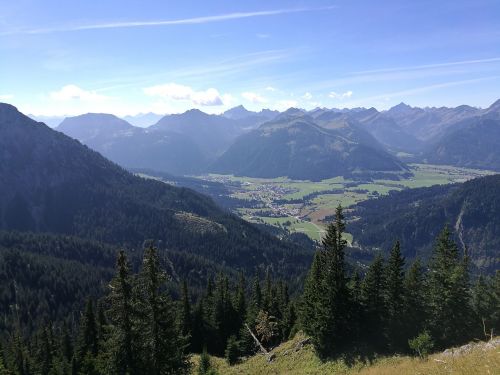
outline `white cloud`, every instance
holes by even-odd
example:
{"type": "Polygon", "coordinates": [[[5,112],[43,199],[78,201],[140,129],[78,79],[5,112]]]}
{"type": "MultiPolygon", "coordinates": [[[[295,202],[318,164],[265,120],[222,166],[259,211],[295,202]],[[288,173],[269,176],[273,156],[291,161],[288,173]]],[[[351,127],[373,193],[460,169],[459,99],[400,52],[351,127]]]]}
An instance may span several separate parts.
{"type": "Polygon", "coordinates": [[[277,90],[277,89],[271,86],[269,86],[264,89],[267,91],[273,92],[277,90]]]}
{"type": "Polygon", "coordinates": [[[59,101],[69,101],[73,100],[92,101],[101,101],[109,99],[109,97],[96,93],[98,92],[85,90],[73,84],[69,84],[61,88],[60,90],[52,92],[49,95],[51,99],[59,101]]]}
{"type": "Polygon", "coordinates": [[[311,100],[313,96],[312,95],[311,93],[307,92],[302,96],[302,98],[307,100],[311,100]]]}
{"type": "Polygon", "coordinates": [[[332,91],[331,93],[330,91],[329,97],[333,99],[340,99],[340,100],[352,97],[353,93],[352,91],[347,91],[343,93],[337,93],[332,91]]]}
{"type": "Polygon", "coordinates": [[[188,86],[172,83],[159,85],[148,87],[143,89],[144,93],[149,96],[156,96],[167,99],[190,101],[195,105],[208,106],[216,106],[223,105],[224,103],[223,97],[229,98],[227,95],[221,96],[219,92],[214,88],[210,88],[204,91],[196,91],[188,86]]]}
{"type": "Polygon", "coordinates": [[[266,99],[256,93],[250,92],[243,92],[241,95],[243,98],[255,104],[261,103],[265,103],[266,101],[266,99]]]}
{"type": "Polygon", "coordinates": [[[270,35],[268,34],[261,33],[257,33],[256,36],[261,39],[266,39],[270,37],[270,35]]]}
{"type": "Polygon", "coordinates": [[[9,100],[13,98],[15,96],[11,94],[2,94],[4,95],[0,95],[0,100],[9,100]]]}

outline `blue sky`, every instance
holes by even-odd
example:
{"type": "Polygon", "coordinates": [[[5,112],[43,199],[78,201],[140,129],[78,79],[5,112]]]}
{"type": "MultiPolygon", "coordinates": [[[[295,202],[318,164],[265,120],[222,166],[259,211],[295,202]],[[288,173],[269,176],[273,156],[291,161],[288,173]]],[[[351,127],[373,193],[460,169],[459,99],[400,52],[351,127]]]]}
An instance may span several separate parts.
{"type": "Polygon", "coordinates": [[[310,109],[317,107],[372,107],[386,109],[402,101],[415,106],[453,106],[464,104],[485,107],[500,97],[500,4],[499,0],[407,1],[316,0],[300,1],[185,1],[112,0],[104,1],[0,0],[0,101],[12,103],[24,112],[39,115],[72,115],[89,112],[106,112],[122,115],[144,112],[173,113],[196,107],[210,113],[218,113],[240,104],[250,109],[273,108],[282,110],[294,106],[310,109]]]}

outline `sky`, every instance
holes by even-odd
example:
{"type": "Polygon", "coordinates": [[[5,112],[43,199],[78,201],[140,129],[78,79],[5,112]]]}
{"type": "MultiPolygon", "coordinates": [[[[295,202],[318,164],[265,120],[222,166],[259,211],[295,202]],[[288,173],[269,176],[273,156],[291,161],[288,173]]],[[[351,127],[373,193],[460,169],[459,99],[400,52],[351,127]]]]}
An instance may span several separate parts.
{"type": "Polygon", "coordinates": [[[90,112],[105,112],[122,116],[148,112],[179,113],[195,107],[209,113],[219,113],[240,104],[251,110],[326,107],[330,108],[375,107],[381,111],[402,102],[415,106],[454,106],[465,104],[485,108],[500,97],[500,0],[440,0],[396,1],[386,0],[218,1],[190,1],[108,0],[104,1],[0,0],[0,102],[12,103],[25,113],[50,116],[75,115],[90,112]]]}

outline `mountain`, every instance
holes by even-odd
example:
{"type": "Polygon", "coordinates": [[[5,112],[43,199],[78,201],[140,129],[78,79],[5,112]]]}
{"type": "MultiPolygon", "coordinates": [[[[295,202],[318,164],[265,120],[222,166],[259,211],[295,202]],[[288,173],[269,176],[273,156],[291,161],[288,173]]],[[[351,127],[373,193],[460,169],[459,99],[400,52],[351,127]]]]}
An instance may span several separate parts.
{"type": "Polygon", "coordinates": [[[83,142],[92,141],[98,139],[111,138],[117,136],[121,133],[133,132],[134,127],[124,120],[110,114],[98,113],[89,113],[83,115],[65,118],[57,128],[57,130],[83,142]]]}
{"type": "Polygon", "coordinates": [[[148,168],[180,175],[199,173],[207,163],[203,153],[195,142],[185,135],[174,132],[157,132],[132,126],[124,120],[109,114],[86,114],[79,116],[67,118],[57,127],[58,131],[78,140],[94,150],[98,151],[106,157],[126,168],[148,168]]]}
{"type": "Polygon", "coordinates": [[[423,155],[423,159],[431,163],[440,164],[446,164],[464,167],[486,169],[500,171],[500,154],[498,150],[500,142],[500,100],[499,100],[486,109],[480,112],[475,116],[464,119],[455,123],[446,130],[441,137],[434,142],[430,142],[423,155]]]}
{"type": "Polygon", "coordinates": [[[219,115],[209,115],[197,109],[193,109],[181,114],[168,115],[164,117],[154,125],[150,127],[151,131],[162,133],[167,132],[181,134],[191,139],[204,154],[208,160],[213,160],[224,152],[235,138],[243,132],[236,121],[219,115]]]}
{"type": "Polygon", "coordinates": [[[133,175],[69,137],[23,115],[12,105],[0,104],[0,209],[0,230],[12,230],[64,234],[129,248],[140,248],[145,238],[161,241],[161,248],[183,255],[184,261],[178,264],[198,264],[197,268],[186,271],[202,274],[202,264],[216,263],[252,274],[256,268],[271,266],[276,274],[288,278],[301,274],[310,260],[310,253],[289,243],[283,242],[259,230],[254,226],[218,208],[212,200],[189,189],[179,188],[154,180],[141,178],[133,175]]]}
{"type": "Polygon", "coordinates": [[[405,165],[384,151],[371,135],[350,123],[335,124],[326,120],[313,119],[300,110],[291,108],[278,116],[275,120],[265,123],[257,129],[239,137],[234,143],[209,169],[215,173],[232,174],[253,177],[269,178],[287,176],[293,179],[320,180],[341,175],[368,174],[378,171],[382,171],[392,173],[406,171],[405,165]]]}
{"type": "Polygon", "coordinates": [[[453,108],[442,107],[438,108],[424,108],[412,107],[401,102],[399,105],[393,107],[384,113],[384,115],[394,120],[404,131],[422,141],[429,141],[442,136],[444,132],[454,124],[462,120],[476,115],[480,113],[480,109],[464,105],[453,108]]]}
{"type": "Polygon", "coordinates": [[[230,119],[236,120],[239,125],[246,130],[250,130],[257,127],[265,122],[272,120],[279,115],[279,111],[275,111],[267,109],[264,109],[259,112],[248,111],[246,108],[241,105],[230,109],[223,113],[223,116],[230,119]]]}
{"type": "Polygon", "coordinates": [[[355,243],[363,249],[380,249],[387,253],[396,239],[401,241],[404,254],[409,259],[417,257],[427,259],[430,255],[434,239],[445,224],[449,225],[462,249],[466,247],[474,265],[483,271],[493,272],[500,267],[500,194],[500,174],[476,179],[460,184],[437,186],[392,192],[387,196],[357,204],[350,216],[352,221],[349,225],[349,230],[353,235],[355,243]]]}
{"type": "Polygon", "coordinates": [[[158,122],[164,115],[157,114],[152,112],[147,112],[149,113],[140,113],[136,115],[132,116],[130,115],[123,117],[124,120],[135,126],[144,128],[152,125],[158,122]]]}

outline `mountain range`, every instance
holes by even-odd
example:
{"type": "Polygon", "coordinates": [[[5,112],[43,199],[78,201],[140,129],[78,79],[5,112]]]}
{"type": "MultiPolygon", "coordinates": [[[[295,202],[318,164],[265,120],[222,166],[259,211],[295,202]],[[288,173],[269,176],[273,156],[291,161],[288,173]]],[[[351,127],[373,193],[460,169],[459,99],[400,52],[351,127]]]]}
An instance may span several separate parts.
{"type": "MultiPolygon", "coordinates": [[[[215,172],[260,177],[286,176],[291,178],[316,180],[341,175],[388,175],[393,179],[395,173],[406,173],[406,162],[434,163],[500,171],[500,162],[497,147],[500,130],[500,100],[484,110],[464,105],[453,108],[417,108],[402,103],[384,112],[373,108],[335,109],[320,108],[310,111],[291,109],[281,113],[269,110],[254,112],[239,106],[218,115],[210,115],[197,110],[190,110],[184,113],[164,116],[147,128],[134,126],[125,120],[107,114],[88,114],[64,119],[57,129],[83,143],[126,168],[148,169],[178,175],[189,175],[215,172]]],[[[157,119],[158,115],[146,114],[150,122],[157,119]]]]}

